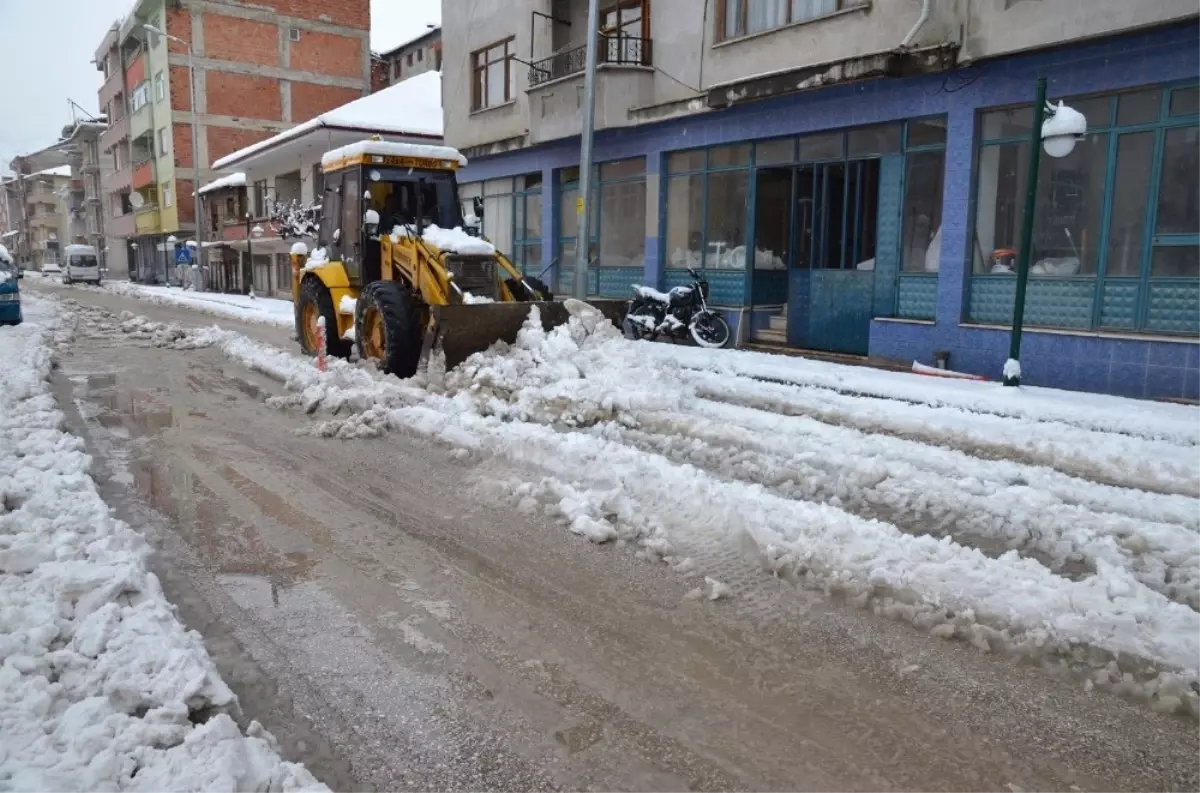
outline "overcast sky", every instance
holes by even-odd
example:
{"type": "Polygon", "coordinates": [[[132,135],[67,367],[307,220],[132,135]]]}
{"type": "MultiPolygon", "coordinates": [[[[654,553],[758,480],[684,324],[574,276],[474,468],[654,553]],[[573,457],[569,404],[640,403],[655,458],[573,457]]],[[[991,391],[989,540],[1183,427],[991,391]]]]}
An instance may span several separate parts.
{"type": "MultiPolygon", "coordinates": [[[[106,30],[133,5],[132,0],[0,0],[0,106],[5,110],[0,118],[0,172],[6,172],[12,157],[44,148],[57,140],[63,126],[72,122],[68,96],[90,113],[98,112],[97,92],[103,77],[91,61],[106,30]]],[[[424,31],[427,23],[440,24],[441,0],[370,0],[372,15],[371,47],[376,51],[388,50],[424,31]]]]}

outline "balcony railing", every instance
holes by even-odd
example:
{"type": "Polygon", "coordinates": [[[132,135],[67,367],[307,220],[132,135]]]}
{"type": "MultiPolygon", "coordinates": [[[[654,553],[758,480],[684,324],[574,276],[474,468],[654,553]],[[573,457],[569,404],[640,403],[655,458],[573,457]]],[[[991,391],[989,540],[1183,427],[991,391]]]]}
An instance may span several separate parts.
{"type": "Polygon", "coordinates": [[[154,161],[150,158],[134,165],[132,170],[131,179],[131,186],[135,189],[143,188],[154,183],[155,179],[154,161]]]}
{"type": "MultiPolygon", "coordinates": [[[[642,38],[618,34],[611,36],[601,34],[597,54],[597,65],[652,66],[652,39],[642,38]]],[[[529,76],[529,88],[583,71],[586,66],[586,44],[554,54],[530,65],[529,76]]]]}

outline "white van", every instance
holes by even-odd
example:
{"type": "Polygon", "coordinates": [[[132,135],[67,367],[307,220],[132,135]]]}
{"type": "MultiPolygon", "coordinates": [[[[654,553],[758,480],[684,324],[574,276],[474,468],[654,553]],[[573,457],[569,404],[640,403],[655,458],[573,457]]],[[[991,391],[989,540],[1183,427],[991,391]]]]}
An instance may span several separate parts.
{"type": "Polygon", "coordinates": [[[65,247],[64,260],[63,283],[68,284],[78,281],[99,284],[101,280],[99,262],[96,250],[93,246],[71,244],[65,247]]]}

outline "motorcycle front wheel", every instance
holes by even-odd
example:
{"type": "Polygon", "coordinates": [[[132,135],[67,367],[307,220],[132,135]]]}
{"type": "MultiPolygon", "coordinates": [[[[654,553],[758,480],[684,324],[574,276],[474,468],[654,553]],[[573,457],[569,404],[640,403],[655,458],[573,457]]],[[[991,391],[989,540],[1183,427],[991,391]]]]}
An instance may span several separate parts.
{"type": "Polygon", "coordinates": [[[715,312],[707,311],[696,315],[690,326],[691,336],[698,346],[713,349],[722,348],[727,345],[731,337],[731,331],[724,317],[715,312]]]}

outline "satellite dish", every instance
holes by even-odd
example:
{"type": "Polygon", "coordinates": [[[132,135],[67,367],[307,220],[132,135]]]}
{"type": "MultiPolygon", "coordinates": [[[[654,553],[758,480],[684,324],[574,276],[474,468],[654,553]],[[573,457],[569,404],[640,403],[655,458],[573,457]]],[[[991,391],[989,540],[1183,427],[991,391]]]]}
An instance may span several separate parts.
{"type": "Polygon", "coordinates": [[[136,192],[132,192],[129,197],[130,203],[134,209],[139,209],[144,205],[145,201],[142,195],[136,192]]]}

